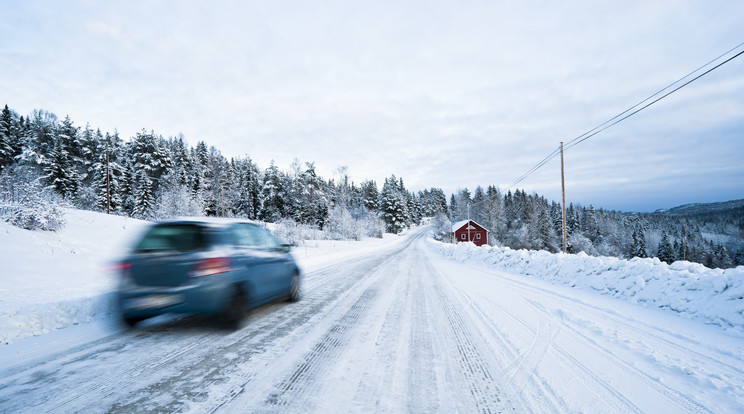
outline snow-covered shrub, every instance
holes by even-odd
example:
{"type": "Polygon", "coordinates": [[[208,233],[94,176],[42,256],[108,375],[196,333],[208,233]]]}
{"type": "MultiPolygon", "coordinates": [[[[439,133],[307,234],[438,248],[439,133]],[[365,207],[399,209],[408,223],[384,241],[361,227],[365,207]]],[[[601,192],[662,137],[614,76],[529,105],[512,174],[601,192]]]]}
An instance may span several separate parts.
{"type": "Polygon", "coordinates": [[[64,227],[65,223],[64,214],[62,208],[68,206],[61,197],[49,190],[44,189],[40,184],[41,178],[25,172],[21,168],[10,172],[6,169],[0,175],[0,219],[20,228],[31,230],[40,230],[55,231],[64,227]]]}
{"type": "Polygon", "coordinates": [[[570,253],[576,253],[583,252],[589,255],[594,256],[600,255],[599,254],[596,249],[593,245],[590,239],[589,239],[580,233],[579,232],[569,235],[567,242],[568,242],[569,250],[570,253]]]}
{"type": "Polygon", "coordinates": [[[326,238],[324,232],[306,224],[300,224],[291,219],[285,218],[276,223],[272,232],[282,243],[286,243],[295,246],[299,246],[303,245],[305,240],[321,240],[326,238]]]}
{"type": "Polygon", "coordinates": [[[183,216],[202,216],[203,212],[201,197],[194,197],[186,186],[178,184],[172,184],[170,185],[162,185],[156,197],[157,201],[153,210],[152,215],[155,219],[168,219],[183,216]]]}
{"type": "Polygon", "coordinates": [[[383,220],[374,212],[368,211],[366,215],[365,215],[359,219],[364,234],[369,237],[382,238],[385,231],[385,224],[383,220]]]}
{"type": "Polygon", "coordinates": [[[348,210],[342,206],[335,206],[330,209],[324,228],[331,239],[338,240],[361,240],[363,228],[358,221],[353,218],[348,210]]]}
{"type": "Polygon", "coordinates": [[[450,238],[451,229],[452,225],[449,219],[446,215],[440,213],[434,218],[432,223],[433,229],[433,236],[435,240],[445,242],[449,242],[451,237],[450,238]]]}
{"type": "Polygon", "coordinates": [[[96,210],[96,206],[97,196],[96,192],[94,188],[90,186],[81,186],[78,190],[75,197],[74,204],[77,208],[85,210],[96,210]]]}

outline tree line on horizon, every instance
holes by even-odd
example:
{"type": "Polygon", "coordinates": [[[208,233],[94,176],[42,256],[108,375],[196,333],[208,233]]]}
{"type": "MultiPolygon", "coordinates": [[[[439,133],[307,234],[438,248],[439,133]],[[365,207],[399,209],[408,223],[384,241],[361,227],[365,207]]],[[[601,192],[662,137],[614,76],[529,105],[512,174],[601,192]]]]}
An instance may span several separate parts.
{"type": "MultiPolygon", "coordinates": [[[[55,214],[44,216],[33,212],[41,208],[48,214],[61,201],[77,208],[152,220],[181,216],[216,216],[239,217],[279,224],[285,232],[321,230],[329,237],[339,239],[358,239],[363,236],[381,237],[383,232],[396,233],[421,223],[424,218],[433,216],[439,239],[446,240],[452,222],[467,218],[467,209],[470,205],[470,217],[490,230],[490,244],[555,252],[562,251],[562,214],[560,205],[536,194],[528,195],[522,190],[502,192],[495,186],[477,187],[472,195],[466,188],[451,195],[448,205],[446,194],[438,187],[415,192],[406,189],[403,178],[390,175],[379,188],[375,181],[351,182],[344,167],[337,168],[333,179],[324,179],[316,173],[314,163],[295,160],[285,172],[273,163],[263,170],[247,156],[227,159],[218,149],[201,141],[190,147],[183,136],[165,138],[152,131],[141,130],[126,141],[116,131],[112,133],[76,126],[68,116],[61,120],[46,110],[36,110],[26,117],[18,115],[6,105],[0,114],[0,213],[5,220],[20,222],[23,227],[55,229],[61,219],[55,214]]],[[[572,205],[567,206],[568,252],[621,257],[656,257],[669,263],[683,258],[712,267],[725,268],[744,264],[744,215],[701,221],[687,218],[625,213],[572,205]]],[[[296,242],[303,236],[286,234],[286,238],[296,242]]]]}
{"type": "MultiPolygon", "coordinates": [[[[680,260],[701,263],[710,268],[729,268],[744,264],[744,206],[732,207],[713,214],[703,214],[671,215],[662,213],[628,213],[570,204],[566,207],[567,253],[584,253],[594,256],[610,256],[622,258],[653,257],[668,263],[680,260]]],[[[489,243],[517,249],[544,250],[554,253],[563,251],[563,214],[561,204],[536,194],[531,195],[522,190],[502,192],[494,185],[484,189],[478,186],[472,195],[468,189],[459,190],[457,194],[451,195],[449,208],[454,221],[470,218],[489,229],[489,243]]],[[[440,230],[439,238],[446,239],[448,235],[440,230]]]]}

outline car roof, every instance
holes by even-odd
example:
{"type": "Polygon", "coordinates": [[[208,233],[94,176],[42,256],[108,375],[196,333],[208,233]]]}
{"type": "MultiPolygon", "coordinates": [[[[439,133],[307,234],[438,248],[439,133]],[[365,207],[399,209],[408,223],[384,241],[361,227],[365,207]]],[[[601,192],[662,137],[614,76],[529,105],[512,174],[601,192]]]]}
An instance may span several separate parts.
{"type": "Polygon", "coordinates": [[[235,218],[213,217],[179,217],[172,219],[159,221],[155,223],[156,225],[165,224],[200,224],[212,227],[225,227],[237,223],[242,223],[261,226],[261,224],[252,220],[235,218]]]}

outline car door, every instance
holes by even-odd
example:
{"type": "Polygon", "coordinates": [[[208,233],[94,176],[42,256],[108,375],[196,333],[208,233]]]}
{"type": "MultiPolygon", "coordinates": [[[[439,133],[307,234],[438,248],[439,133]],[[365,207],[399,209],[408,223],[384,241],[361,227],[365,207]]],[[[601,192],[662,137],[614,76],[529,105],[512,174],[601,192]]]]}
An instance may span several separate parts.
{"type": "Polygon", "coordinates": [[[283,296],[289,294],[289,288],[294,271],[294,263],[292,258],[289,254],[271,234],[267,229],[259,226],[253,226],[254,235],[259,242],[263,256],[267,261],[270,268],[267,282],[270,283],[270,289],[273,297],[283,296]]]}
{"type": "Polygon", "coordinates": [[[240,269],[238,276],[245,285],[252,305],[256,306],[265,303],[274,296],[275,284],[274,266],[272,262],[276,260],[263,249],[262,244],[254,228],[255,226],[248,223],[237,223],[230,228],[235,244],[235,252],[234,257],[235,267],[240,269]]]}

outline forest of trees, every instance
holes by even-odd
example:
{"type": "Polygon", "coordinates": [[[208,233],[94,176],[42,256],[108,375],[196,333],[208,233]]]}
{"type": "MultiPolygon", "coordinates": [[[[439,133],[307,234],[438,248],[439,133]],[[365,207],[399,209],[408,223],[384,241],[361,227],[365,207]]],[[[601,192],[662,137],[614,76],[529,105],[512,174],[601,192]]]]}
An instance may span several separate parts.
{"type": "MultiPolygon", "coordinates": [[[[248,157],[227,159],[216,148],[201,141],[190,147],[182,136],[166,138],[144,129],[126,141],[117,134],[76,126],[68,116],[61,120],[48,111],[37,110],[27,117],[19,116],[6,105],[0,115],[0,183],[3,217],[22,215],[36,203],[49,203],[52,198],[80,209],[107,212],[144,219],[158,219],[192,215],[240,217],[273,223],[290,221],[311,228],[322,229],[337,238],[357,238],[363,235],[381,236],[383,232],[399,233],[403,229],[419,224],[422,218],[447,212],[446,198],[441,188],[415,192],[407,191],[402,178],[391,175],[379,189],[375,181],[365,181],[358,185],[350,181],[345,168],[339,168],[333,178],[325,179],[317,175],[314,163],[295,160],[285,172],[273,164],[262,170],[248,157]],[[43,194],[37,198],[29,193],[43,194]],[[24,204],[20,201],[33,197],[24,204]]],[[[38,220],[25,227],[38,225],[38,220]]]]}
{"type": "MultiPolygon", "coordinates": [[[[326,179],[317,175],[314,163],[295,160],[285,172],[272,163],[263,170],[248,157],[226,158],[214,147],[200,141],[194,146],[188,145],[183,136],[165,138],[145,129],[125,140],[115,131],[111,133],[78,126],[68,116],[61,120],[48,111],[38,110],[27,116],[20,116],[6,105],[0,114],[0,218],[26,228],[56,229],[63,224],[57,208],[65,204],[78,208],[146,219],[157,219],[194,215],[240,217],[281,224],[285,228],[317,229],[332,238],[355,239],[365,235],[381,237],[383,232],[397,233],[422,222],[424,217],[436,217],[440,238],[446,239],[449,223],[466,218],[469,204],[471,217],[489,229],[491,243],[518,249],[539,249],[555,252],[562,250],[561,205],[520,190],[503,193],[496,187],[476,188],[473,195],[466,188],[448,198],[440,188],[414,192],[406,189],[403,179],[392,174],[379,188],[375,181],[350,182],[346,168],[339,167],[332,178],[326,179]]],[[[567,211],[569,251],[620,257],[655,257],[668,262],[684,259],[723,268],[744,264],[744,213],[740,210],[703,218],[656,214],[633,214],[569,205],[567,211]]]]}

